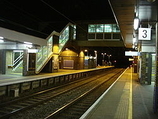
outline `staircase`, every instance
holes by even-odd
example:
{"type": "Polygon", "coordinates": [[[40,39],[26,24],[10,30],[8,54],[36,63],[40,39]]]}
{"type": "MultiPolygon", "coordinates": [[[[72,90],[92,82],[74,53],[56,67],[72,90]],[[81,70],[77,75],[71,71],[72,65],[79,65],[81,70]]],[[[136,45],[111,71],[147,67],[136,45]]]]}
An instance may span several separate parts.
{"type": "MultiPolygon", "coordinates": [[[[53,34],[54,36],[56,32],[52,32],[52,33],[47,39],[47,46],[43,46],[41,47],[36,55],[36,74],[38,74],[44,67],[52,57],[53,55],[52,49],[53,47],[53,34]]],[[[70,25],[73,25],[69,23],[70,24],[67,24],[65,28],[60,32],[59,37],[59,53],[60,53],[66,44],[70,37],[69,35],[70,33],[70,25]]]]}

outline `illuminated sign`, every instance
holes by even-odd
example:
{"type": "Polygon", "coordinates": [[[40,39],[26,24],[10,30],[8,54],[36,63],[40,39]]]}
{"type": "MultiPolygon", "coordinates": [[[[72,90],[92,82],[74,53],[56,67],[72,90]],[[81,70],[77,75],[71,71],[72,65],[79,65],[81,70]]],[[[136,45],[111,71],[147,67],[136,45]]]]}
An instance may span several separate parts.
{"type": "Polygon", "coordinates": [[[133,51],[125,51],[125,56],[139,56],[139,52],[133,51]]]}
{"type": "Polygon", "coordinates": [[[139,32],[138,39],[141,40],[151,40],[151,28],[139,28],[139,32]]]}

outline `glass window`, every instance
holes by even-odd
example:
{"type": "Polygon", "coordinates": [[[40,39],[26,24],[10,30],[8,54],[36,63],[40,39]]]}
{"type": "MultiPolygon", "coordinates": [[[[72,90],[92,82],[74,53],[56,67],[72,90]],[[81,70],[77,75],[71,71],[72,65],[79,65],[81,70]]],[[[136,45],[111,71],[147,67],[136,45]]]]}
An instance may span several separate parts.
{"type": "Polygon", "coordinates": [[[95,32],[95,25],[89,25],[88,28],[88,32],[95,32]]]}
{"type": "Polygon", "coordinates": [[[88,38],[91,39],[95,39],[95,33],[92,33],[88,35],[88,38]]]}
{"type": "Polygon", "coordinates": [[[105,33],[104,35],[104,39],[111,39],[111,33],[105,33]]]}
{"type": "Polygon", "coordinates": [[[118,33],[114,33],[113,35],[113,39],[121,39],[121,35],[118,33]]]}
{"type": "Polygon", "coordinates": [[[103,32],[104,25],[103,24],[100,24],[96,25],[96,32],[103,32]]]}
{"type": "Polygon", "coordinates": [[[105,24],[104,28],[104,32],[112,32],[112,24],[105,24]]]}
{"type": "Polygon", "coordinates": [[[117,24],[113,24],[113,32],[120,32],[119,27],[118,28],[117,24]]]}
{"type": "Polygon", "coordinates": [[[114,32],[120,32],[120,30],[118,26],[116,25],[118,24],[90,24],[88,27],[88,32],[91,33],[104,33],[102,32],[106,33],[109,32],[107,33],[114,32]]]}
{"type": "Polygon", "coordinates": [[[96,39],[103,39],[103,33],[97,33],[96,35],[96,39]]]}

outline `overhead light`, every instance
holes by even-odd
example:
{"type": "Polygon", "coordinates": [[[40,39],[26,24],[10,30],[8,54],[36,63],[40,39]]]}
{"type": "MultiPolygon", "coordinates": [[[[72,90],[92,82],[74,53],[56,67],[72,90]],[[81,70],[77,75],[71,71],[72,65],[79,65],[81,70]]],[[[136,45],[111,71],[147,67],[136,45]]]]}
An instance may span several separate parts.
{"type": "Polygon", "coordinates": [[[136,38],[133,38],[133,44],[135,44],[136,40],[136,38]]]}
{"type": "Polygon", "coordinates": [[[136,18],[134,20],[134,30],[137,30],[139,26],[139,20],[140,19],[136,18]]]}
{"type": "Polygon", "coordinates": [[[31,53],[37,53],[38,51],[38,49],[28,49],[28,52],[31,53]]]}
{"type": "Polygon", "coordinates": [[[25,47],[28,48],[32,48],[33,47],[32,44],[25,44],[25,47]]]}
{"type": "Polygon", "coordinates": [[[30,42],[23,42],[26,44],[32,45],[32,43],[30,42]]]}
{"type": "Polygon", "coordinates": [[[0,39],[4,39],[4,37],[0,36],[0,39]]]}
{"type": "Polygon", "coordinates": [[[5,41],[1,39],[0,38],[0,43],[3,43],[5,41]]]}

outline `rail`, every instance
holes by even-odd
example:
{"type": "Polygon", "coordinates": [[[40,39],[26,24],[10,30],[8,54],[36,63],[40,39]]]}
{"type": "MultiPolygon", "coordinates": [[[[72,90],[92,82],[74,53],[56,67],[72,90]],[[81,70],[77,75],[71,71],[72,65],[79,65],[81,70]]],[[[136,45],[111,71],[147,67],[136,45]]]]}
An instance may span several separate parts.
{"type": "MultiPolygon", "coordinates": [[[[11,114],[10,112],[9,114],[7,113],[3,114],[3,115],[4,116],[0,116],[1,117],[6,117],[11,116],[11,115],[16,113],[22,110],[29,109],[29,108],[37,105],[41,103],[47,101],[45,100],[49,100],[53,98],[53,100],[55,96],[63,94],[63,93],[71,91],[71,90],[76,88],[76,85],[70,84],[74,86],[75,87],[70,87],[65,89],[62,91],[60,90],[58,94],[56,90],[55,92],[54,90],[55,94],[50,94],[46,96],[45,94],[43,95],[40,94],[47,92],[51,92],[52,93],[55,87],[54,87],[51,89],[49,89],[45,91],[39,92],[41,93],[34,94],[30,96],[21,97],[23,98],[21,99],[26,101],[27,102],[19,101],[15,99],[14,102],[12,100],[11,103],[7,103],[2,105],[1,103],[0,106],[0,115],[2,110],[3,113],[5,112],[3,111],[5,108],[5,110],[9,108],[9,110],[11,110],[11,114]],[[30,98],[31,99],[27,99],[27,100],[26,99],[26,98],[30,98]],[[20,102],[20,104],[15,104],[18,103],[19,103],[20,102]],[[12,108],[13,108],[12,111],[11,108],[12,108]],[[23,105],[24,104],[26,105],[23,105]],[[11,106],[12,105],[14,106],[11,106]],[[15,106],[16,105],[18,106],[15,106]]],[[[76,81],[82,81],[80,80],[76,80],[77,79],[82,79],[87,77],[89,79],[87,76],[89,76],[87,75],[80,75],[77,73],[74,74],[70,75],[66,77],[65,78],[65,79],[62,77],[59,78],[60,80],[61,78],[60,82],[59,80],[57,81],[53,82],[56,84],[64,84],[62,83],[66,84],[66,79],[69,82],[74,83],[72,82],[75,77],[75,81],[75,83],[78,84],[76,81]],[[75,75],[76,74],[78,75],[75,75]]],[[[92,72],[87,72],[86,74],[88,73],[90,77],[91,76],[92,76],[93,73],[94,75],[94,69],[92,72]]],[[[106,71],[104,70],[97,70],[95,73],[96,74],[100,73],[99,74],[103,71],[106,71]]],[[[57,76],[55,79],[57,80],[58,78],[57,76]]],[[[81,85],[85,85],[85,82],[84,84],[80,84],[81,85]]],[[[62,86],[65,87],[66,87],[66,85],[62,86]]],[[[6,112],[9,112],[8,109],[6,112]]],[[[93,78],[97,79],[94,77],[93,77],[93,78]]],[[[79,72],[82,73],[84,72],[79,72]]],[[[105,75],[104,73],[103,75],[105,75]]],[[[85,81],[84,79],[83,81],[85,81]]],[[[94,81],[96,81],[95,79],[94,81]]],[[[91,80],[90,82],[92,82],[91,80]]]]}
{"type": "MultiPolygon", "coordinates": [[[[107,76],[107,74],[105,80],[101,80],[103,81],[97,84],[92,88],[91,88],[87,91],[86,91],[82,94],[77,97],[71,101],[67,103],[63,106],[57,110],[46,117],[43,119],[50,119],[54,118],[58,119],[63,118],[79,118],[82,114],[84,112],[83,110],[83,106],[80,105],[87,105],[85,106],[84,107],[85,110],[87,108],[93,104],[94,100],[98,98],[102,93],[103,92],[117,79],[122,72],[122,70],[118,71],[120,72],[116,71],[117,73],[110,76],[111,75],[107,76]],[[87,99],[84,98],[90,95],[90,94],[92,95],[88,98],[88,102],[87,99]],[[95,94],[94,92],[97,90],[98,90],[100,91],[95,94]],[[103,91],[102,92],[100,88],[102,88],[103,91]],[[74,114],[77,113],[77,114],[75,117],[74,114]],[[76,104],[79,103],[78,105],[76,104]],[[108,77],[110,78],[107,78],[108,77]],[[69,109],[70,108],[72,109],[69,109]],[[80,108],[82,109],[79,109],[80,108]],[[76,110],[78,111],[75,111],[76,110]]],[[[105,77],[104,75],[103,77],[105,77]]]]}
{"type": "MultiPolygon", "coordinates": [[[[76,80],[75,82],[71,82],[71,84],[68,84],[63,86],[55,87],[51,89],[45,90],[47,91],[42,91],[38,93],[34,94],[30,96],[28,96],[22,97],[22,100],[20,101],[18,101],[18,99],[14,101],[11,101],[11,103],[7,103],[4,105],[0,105],[1,109],[0,107],[0,115],[2,110],[3,114],[3,116],[0,116],[0,117],[7,118],[14,114],[19,113],[17,112],[22,111],[38,105],[42,105],[40,104],[46,102],[49,100],[57,98],[58,101],[58,97],[56,96],[62,95],[66,93],[69,93],[71,91],[76,90],[77,87],[81,88],[80,87],[80,86],[87,87],[86,85],[92,85],[88,83],[94,83],[92,84],[96,85],[96,79],[97,78],[97,80],[100,80],[99,77],[97,77],[100,76],[101,79],[106,73],[102,73],[102,75],[99,75],[95,77],[91,75],[90,75],[92,79],[92,81],[89,77],[85,78],[88,80],[83,79],[82,78],[82,83],[79,83],[81,80],[76,80]],[[61,87],[65,88],[66,89],[62,89],[61,87]],[[71,86],[68,85],[73,85],[71,86]],[[11,113],[8,112],[10,111],[11,113]]],[[[109,72],[113,72],[115,70],[109,70],[111,71],[107,71],[109,72]]],[[[63,81],[59,83],[64,83],[65,85],[64,80],[61,80],[63,81]]],[[[110,75],[108,72],[106,75],[107,75],[111,76],[110,75]]],[[[101,72],[96,72],[98,73],[94,73],[97,74],[101,72]]]]}

